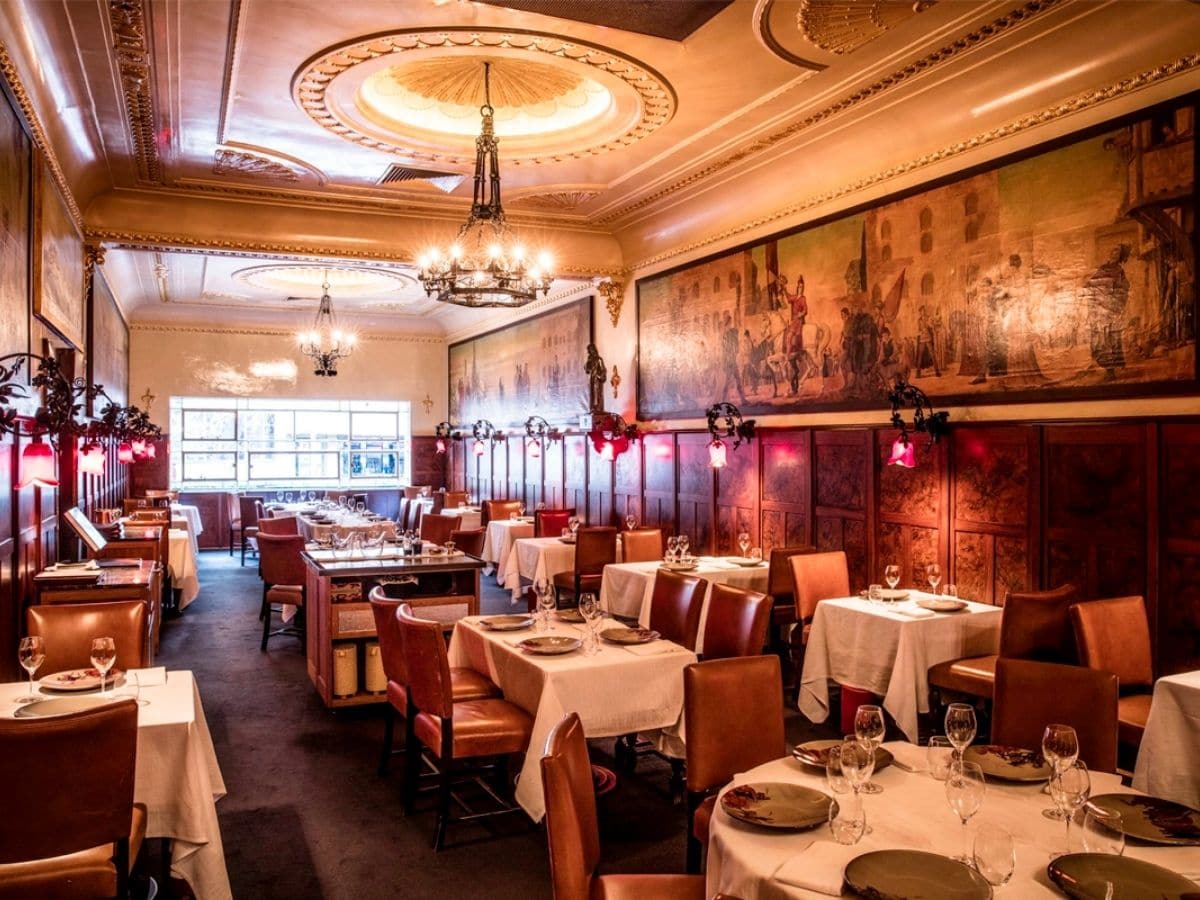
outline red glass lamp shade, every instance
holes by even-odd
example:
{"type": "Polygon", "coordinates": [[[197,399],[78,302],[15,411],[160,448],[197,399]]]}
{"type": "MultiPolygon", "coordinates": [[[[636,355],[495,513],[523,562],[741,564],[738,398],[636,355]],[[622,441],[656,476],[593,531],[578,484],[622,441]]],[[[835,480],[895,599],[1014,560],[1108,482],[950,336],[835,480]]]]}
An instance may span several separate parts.
{"type": "Polygon", "coordinates": [[[476,439],[473,448],[474,455],[478,457],[484,455],[485,449],[484,441],[476,439]]]}
{"type": "Polygon", "coordinates": [[[145,450],[144,454],[145,458],[151,460],[156,458],[156,448],[154,443],[148,440],[145,445],[145,450]]]}
{"type": "Polygon", "coordinates": [[[616,454],[613,441],[606,441],[601,446],[599,450],[600,458],[606,461],[610,461],[614,460],[616,454]]]}
{"type": "Polygon", "coordinates": [[[22,453],[18,490],[32,485],[53,488],[59,485],[56,473],[56,464],[54,450],[49,444],[41,442],[27,444],[22,453]]]}
{"type": "Polygon", "coordinates": [[[725,466],[727,461],[727,451],[725,445],[720,439],[714,438],[713,442],[708,445],[709,461],[710,466],[715,469],[721,468],[725,466]]]}
{"type": "Polygon", "coordinates": [[[445,439],[441,437],[438,437],[435,442],[435,452],[440,455],[445,455],[447,449],[445,439]]]}
{"type": "Polygon", "coordinates": [[[103,447],[97,443],[88,443],[81,448],[79,456],[79,470],[83,473],[98,476],[104,474],[105,460],[103,447]]]}
{"type": "Polygon", "coordinates": [[[132,464],[134,461],[134,450],[129,442],[123,442],[118,447],[118,461],[122,464],[132,464]]]}
{"type": "Polygon", "coordinates": [[[894,465],[907,468],[912,468],[916,467],[915,447],[906,434],[900,434],[893,444],[891,455],[888,461],[888,465],[894,465]]]}
{"type": "Polygon", "coordinates": [[[146,442],[141,439],[134,439],[130,444],[132,452],[135,458],[138,459],[144,458],[146,453],[146,442]]]}
{"type": "Polygon", "coordinates": [[[527,448],[528,456],[535,459],[540,458],[542,454],[540,439],[536,438],[527,442],[527,448]]]}

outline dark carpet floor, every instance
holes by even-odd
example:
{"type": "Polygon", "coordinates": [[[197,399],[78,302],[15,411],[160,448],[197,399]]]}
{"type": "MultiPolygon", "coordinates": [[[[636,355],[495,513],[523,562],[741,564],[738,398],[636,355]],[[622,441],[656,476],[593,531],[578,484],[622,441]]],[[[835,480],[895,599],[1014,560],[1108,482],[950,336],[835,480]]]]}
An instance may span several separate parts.
{"type": "MultiPolygon", "coordinates": [[[[223,553],[205,552],[200,561],[201,595],[181,616],[163,624],[161,664],[195,672],[228,793],[217,805],[233,895],[237,898],[541,898],[551,896],[545,833],[522,816],[501,817],[488,826],[451,827],[449,848],[436,855],[429,847],[435,817],[431,811],[404,818],[401,799],[401,757],[386,778],[376,773],[383,718],[378,708],[327,711],[308,679],[301,642],[291,637],[272,638],[268,653],[259,652],[260,625],[256,616],[262,587],[252,563],[243,568],[223,553]]],[[[644,758],[634,776],[621,778],[617,789],[600,800],[602,871],[639,872],[683,871],[685,816],[682,805],[672,805],[667,793],[669,767],[653,758],[644,758]]],[[[830,735],[794,713],[788,715],[788,735],[791,742],[830,735]]],[[[508,611],[508,595],[485,577],[483,612],[508,611]]],[[[612,766],[612,740],[592,743],[594,761],[612,766]]]]}

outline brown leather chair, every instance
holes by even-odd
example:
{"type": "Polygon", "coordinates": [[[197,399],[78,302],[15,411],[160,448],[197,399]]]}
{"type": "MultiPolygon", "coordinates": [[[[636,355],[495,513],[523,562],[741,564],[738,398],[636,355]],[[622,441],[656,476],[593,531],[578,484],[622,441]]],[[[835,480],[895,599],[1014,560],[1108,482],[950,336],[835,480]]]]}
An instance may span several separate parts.
{"type": "Polygon", "coordinates": [[[403,487],[403,496],[407,499],[412,500],[422,496],[424,492],[433,490],[431,485],[412,485],[403,487]]]}
{"type": "Polygon", "coordinates": [[[414,500],[409,503],[405,525],[405,529],[415,532],[419,532],[422,519],[426,512],[426,504],[420,500],[414,500]]]}
{"type": "MultiPolygon", "coordinates": [[[[131,524],[149,525],[170,524],[171,512],[169,508],[157,507],[148,507],[146,508],[135,508],[126,510],[126,515],[129,519],[131,524]]],[[[131,501],[125,500],[126,505],[131,501]]]]}
{"type": "Polygon", "coordinates": [[[250,541],[257,536],[261,505],[261,501],[254,497],[242,495],[237,498],[240,512],[241,557],[240,564],[244,566],[247,549],[251,547],[250,541]]]}
{"type": "Polygon", "coordinates": [[[485,500],[481,505],[481,525],[486,526],[492,519],[508,519],[512,513],[519,513],[522,503],[518,500],[485,500]]]}
{"type": "Polygon", "coordinates": [[[1118,743],[1137,749],[1140,745],[1150,709],[1154,677],[1149,627],[1144,601],[1139,595],[1093,601],[1071,605],[1069,612],[1082,665],[1117,675],[1119,689],[1118,712],[1118,743]]]}
{"type": "Polygon", "coordinates": [[[610,526],[579,527],[576,537],[573,571],[556,573],[552,580],[560,606],[564,594],[568,595],[577,603],[580,592],[600,592],[602,574],[604,566],[616,562],[616,548],[617,528],[610,526]]]}
{"type": "Polygon", "coordinates": [[[485,535],[485,528],[476,528],[478,529],[452,530],[449,537],[455,544],[457,549],[467,554],[478,558],[482,557],[485,535]]]}
{"type": "MultiPolygon", "coordinates": [[[[791,658],[787,633],[788,627],[796,622],[796,612],[794,592],[794,580],[790,562],[791,556],[816,552],[815,547],[808,545],[773,548],[769,553],[767,593],[773,601],[770,631],[771,650],[779,656],[782,664],[791,658]]],[[[791,682],[792,665],[788,665],[785,670],[789,676],[787,680],[791,682]]]]}
{"type": "Polygon", "coordinates": [[[122,669],[147,667],[152,661],[147,604],[141,600],[116,600],[94,603],[58,603],[26,607],[26,634],[44,637],[45,657],[41,667],[42,675],[91,666],[91,641],[97,637],[113,637],[116,650],[115,667],[122,669]]]}
{"type": "Polygon", "coordinates": [[[654,875],[614,874],[598,876],[596,872],[600,856],[599,834],[591,766],[584,733],[578,714],[573,712],[562,719],[551,731],[541,763],[553,893],[554,900],[652,900],[657,897],[678,900],[705,900],[704,878],[694,875],[654,875]]]}
{"type": "Polygon", "coordinates": [[[455,509],[468,503],[468,492],[464,491],[445,491],[443,497],[443,507],[455,509]]]}
{"type": "Polygon", "coordinates": [[[407,513],[410,502],[407,498],[401,497],[399,501],[398,510],[396,518],[397,527],[403,530],[406,526],[407,513]]]}
{"type": "Polygon", "coordinates": [[[1071,725],[1077,733],[1081,758],[1093,771],[1117,772],[1117,735],[1118,683],[1116,675],[1082,667],[1025,660],[1001,658],[997,662],[991,743],[1036,750],[1040,747],[1045,725],[1055,723],[1071,725]]]}
{"type": "MultiPolygon", "coordinates": [[[[389,704],[385,710],[385,732],[378,774],[386,774],[389,761],[394,752],[404,752],[394,750],[394,726],[397,713],[406,720],[406,731],[408,716],[408,681],[404,657],[401,631],[397,611],[403,605],[411,616],[411,608],[402,600],[387,597],[382,587],[374,587],[368,597],[374,617],[382,664],[387,681],[387,699],[389,704]]],[[[470,668],[452,667],[450,671],[451,689],[454,702],[502,696],[498,687],[485,676],[470,668]]]]}
{"type": "Polygon", "coordinates": [[[764,593],[752,591],[721,583],[713,583],[709,595],[703,645],[703,657],[705,661],[729,658],[761,655],[766,641],[772,606],[771,599],[764,593]]]}
{"type": "Polygon", "coordinates": [[[709,826],[718,790],[737,774],[786,754],[780,662],[776,656],[769,655],[710,661],[689,665],[684,671],[684,720],[687,737],[686,748],[688,832],[686,865],[688,872],[699,873],[703,847],[707,847],[709,826]]]}
{"type": "Polygon", "coordinates": [[[431,513],[427,513],[422,516],[420,527],[420,536],[423,541],[428,541],[440,545],[450,539],[451,533],[462,520],[458,517],[431,513]]]}
{"type": "Polygon", "coordinates": [[[563,530],[569,527],[569,520],[577,513],[573,507],[569,509],[547,509],[535,510],[534,514],[535,522],[535,537],[557,537],[561,535],[563,530]]]}
{"type": "MultiPolygon", "coordinates": [[[[442,624],[416,618],[402,608],[397,610],[408,682],[409,715],[407,728],[405,794],[405,812],[413,813],[422,744],[438,762],[438,812],[433,844],[435,850],[442,849],[449,824],[452,780],[461,763],[487,758],[496,760],[498,766],[509,754],[522,753],[528,749],[533,720],[523,709],[503,699],[480,699],[455,702],[442,624]]],[[[499,813],[521,813],[520,807],[503,807],[499,813]]],[[[467,817],[473,821],[492,814],[477,813],[467,817]]]]}
{"type": "Polygon", "coordinates": [[[0,718],[0,784],[4,784],[6,815],[0,817],[0,897],[7,898],[129,898],[129,874],[146,832],[146,807],[134,803],[138,705],[131,699],[63,716],[28,719],[0,718]]]}
{"type": "Polygon", "coordinates": [[[652,592],[649,627],[659,632],[664,638],[695,651],[706,583],[698,577],[661,570],[656,571],[652,592]]]}
{"type": "Polygon", "coordinates": [[[263,584],[263,593],[260,617],[264,623],[260,649],[265,652],[269,637],[284,634],[289,634],[303,638],[303,629],[299,627],[285,626],[274,631],[270,630],[272,609],[274,604],[298,606],[296,617],[301,622],[305,600],[306,571],[302,556],[305,546],[305,539],[299,535],[274,535],[260,532],[257,538],[260,554],[260,567],[263,584]]]}
{"type": "Polygon", "coordinates": [[[260,519],[258,523],[259,534],[282,535],[299,535],[298,517],[293,515],[287,516],[271,517],[260,519]]]}
{"type": "Polygon", "coordinates": [[[849,596],[850,592],[847,558],[844,551],[831,551],[794,554],[788,558],[793,577],[795,626],[791,638],[792,656],[796,680],[799,684],[803,669],[804,654],[818,603],[822,600],[849,596]]]}
{"type": "Polygon", "coordinates": [[[154,501],[147,498],[124,498],[122,501],[123,513],[126,517],[138,512],[149,513],[153,512],[156,508],[154,501]]]}
{"type": "Polygon", "coordinates": [[[656,561],[663,559],[663,537],[662,530],[658,528],[644,528],[621,532],[622,548],[622,561],[627,563],[631,562],[656,561]]]}
{"type": "Polygon", "coordinates": [[[237,494],[233,492],[226,492],[225,497],[226,514],[228,522],[229,556],[233,556],[235,541],[235,532],[240,532],[242,526],[240,506],[238,502],[237,494]]]}

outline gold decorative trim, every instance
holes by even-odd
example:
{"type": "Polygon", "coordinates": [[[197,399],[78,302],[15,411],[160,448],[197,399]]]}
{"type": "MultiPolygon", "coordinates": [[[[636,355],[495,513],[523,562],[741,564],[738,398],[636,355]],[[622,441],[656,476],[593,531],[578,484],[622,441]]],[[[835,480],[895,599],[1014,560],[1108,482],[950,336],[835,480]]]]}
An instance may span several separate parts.
{"type": "Polygon", "coordinates": [[[609,278],[597,284],[597,290],[603,298],[613,327],[617,327],[621,313],[624,300],[624,285],[623,281],[609,278]]]}
{"type": "Polygon", "coordinates": [[[612,368],[612,374],[609,382],[612,388],[612,396],[614,400],[618,398],[619,387],[622,381],[617,365],[614,364],[612,368]]]}
{"type": "Polygon", "coordinates": [[[704,248],[842,198],[901,176],[953,158],[1031,129],[1089,109],[1200,67],[1200,52],[1178,58],[1169,63],[1136,74],[1109,85],[1079,94],[1055,106],[1025,116],[999,127],[959,141],[947,147],[796,203],[721,232],[700,238],[685,245],[636,262],[630,266],[632,271],[639,271],[677,257],[693,255],[704,248]]]}
{"type": "Polygon", "coordinates": [[[803,0],[796,15],[796,25],[807,40],[821,49],[840,55],[851,53],[881,36],[891,29],[933,6],[937,0],[811,0],[803,0]]]}
{"type": "Polygon", "coordinates": [[[924,74],[969,50],[973,50],[1004,34],[1011,29],[1061,4],[1065,0],[1029,0],[1019,7],[939,48],[919,59],[826,107],[778,130],[762,137],[654,192],[636,199],[613,211],[591,220],[595,224],[609,224],[631,213],[662,200],[746,159],[762,152],[838,114],[885,93],[918,75],[924,74]]]}
{"type": "Polygon", "coordinates": [[[109,14],[113,38],[113,51],[121,83],[127,121],[134,150],[138,182],[160,184],[162,180],[162,170],[157,147],[157,133],[155,109],[151,87],[153,69],[145,19],[145,10],[142,0],[109,0],[109,14]]]}
{"type": "Polygon", "coordinates": [[[509,200],[509,206],[527,207],[554,212],[570,212],[589,202],[601,194],[600,190],[563,190],[523,194],[509,200]]]}
{"type": "Polygon", "coordinates": [[[288,167],[274,160],[250,152],[221,148],[215,151],[214,158],[213,173],[219,176],[243,177],[270,181],[299,182],[299,175],[288,167]]]}
{"type": "MultiPolygon", "coordinates": [[[[199,326],[172,325],[149,322],[130,324],[130,330],[140,332],[193,334],[240,336],[261,336],[294,338],[294,331],[266,328],[215,328],[199,326]]],[[[358,334],[358,340],[438,345],[446,343],[444,337],[433,335],[410,335],[375,333],[358,334]]]]}
{"type": "Polygon", "coordinates": [[[363,134],[337,116],[328,103],[326,93],[337,77],[361,63],[392,55],[442,48],[501,49],[547,55],[576,62],[622,81],[640,96],[642,112],[638,122],[620,135],[597,146],[556,153],[551,157],[529,156],[505,157],[505,164],[542,163],[566,158],[583,159],[625,148],[654,132],[673,117],[677,100],[673,90],[664,77],[646,65],[609,48],[542,32],[491,29],[449,28],[406,30],[373,35],[330,47],[305,62],[293,77],[292,92],[296,104],[318,125],[345,140],[409,160],[449,165],[470,165],[474,156],[420,151],[363,134]]]}

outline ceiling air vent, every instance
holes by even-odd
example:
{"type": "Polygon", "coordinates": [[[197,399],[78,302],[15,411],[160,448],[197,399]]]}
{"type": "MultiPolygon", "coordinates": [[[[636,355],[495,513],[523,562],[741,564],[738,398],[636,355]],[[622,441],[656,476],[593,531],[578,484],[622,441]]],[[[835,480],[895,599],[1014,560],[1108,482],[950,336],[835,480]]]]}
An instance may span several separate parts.
{"type": "Polygon", "coordinates": [[[393,164],[386,170],[376,184],[383,185],[396,185],[411,181],[424,181],[446,193],[452,193],[465,179],[465,174],[418,168],[397,164],[393,164]]]}

